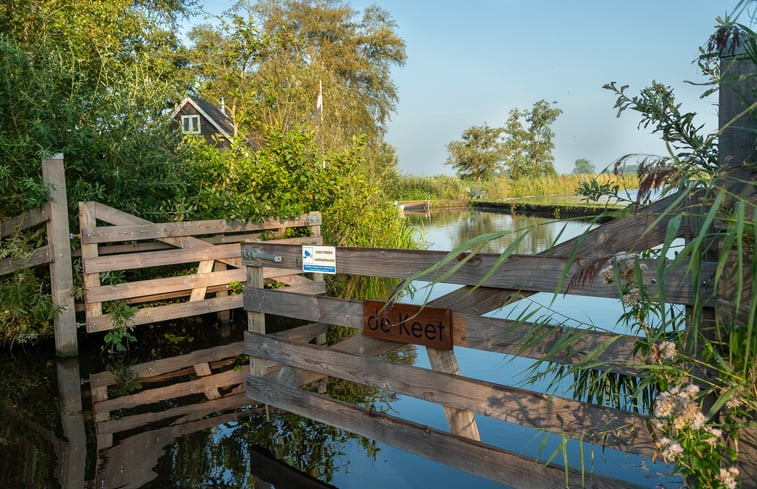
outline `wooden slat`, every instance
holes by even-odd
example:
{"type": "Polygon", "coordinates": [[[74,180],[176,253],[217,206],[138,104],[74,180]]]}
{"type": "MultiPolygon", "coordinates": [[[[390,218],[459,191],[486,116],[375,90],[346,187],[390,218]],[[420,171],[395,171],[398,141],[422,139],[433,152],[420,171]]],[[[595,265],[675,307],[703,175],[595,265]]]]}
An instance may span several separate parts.
{"type": "MultiPolygon", "coordinates": [[[[79,218],[80,230],[84,228],[96,225],[96,204],[93,202],[79,202],[79,218]]],[[[85,293],[85,311],[87,324],[101,317],[103,313],[101,302],[94,302],[86,299],[85,293]]],[[[98,245],[81,243],[81,252],[82,262],[86,265],[87,260],[96,258],[98,255],[98,245]]],[[[85,292],[92,288],[100,286],[100,277],[98,273],[85,273],[83,275],[83,284],[85,292]]]]}
{"type": "Polygon", "coordinates": [[[158,411],[129,416],[113,420],[109,420],[97,423],[96,427],[98,434],[111,434],[136,429],[162,420],[186,415],[199,416],[204,416],[227,410],[239,408],[250,405],[250,400],[244,392],[239,392],[216,400],[164,409],[158,411]]]}
{"type": "Polygon", "coordinates": [[[160,278],[148,280],[123,283],[121,284],[93,287],[85,291],[88,302],[102,302],[132,298],[143,297],[182,291],[187,292],[200,287],[207,287],[227,284],[233,281],[245,282],[245,269],[232,269],[223,271],[181,276],[160,278]]]}
{"type": "MultiPolygon", "coordinates": [[[[364,409],[296,388],[273,382],[263,378],[247,376],[247,395],[260,402],[343,429],[470,473],[505,484],[516,489],[565,489],[567,471],[569,487],[581,487],[582,475],[579,470],[548,465],[531,457],[522,455],[476,441],[442,432],[432,428],[364,409]]],[[[640,487],[633,484],[597,476],[586,472],[586,486],[598,489],[611,489],[640,487]]]]}
{"type": "MultiPolygon", "coordinates": [[[[191,353],[129,366],[129,372],[135,379],[140,380],[170,373],[194,365],[202,363],[211,363],[243,354],[243,342],[237,342],[226,345],[198,350],[191,353]]],[[[117,383],[111,371],[104,371],[90,376],[91,388],[105,387],[117,383]]]]}
{"type": "Polygon", "coordinates": [[[247,223],[240,221],[212,220],[200,221],[186,221],[159,223],[122,224],[118,217],[110,219],[113,214],[107,211],[101,212],[98,207],[98,219],[106,221],[117,221],[115,226],[99,226],[82,229],[82,242],[87,244],[139,240],[173,238],[231,232],[258,231],[291,227],[302,227],[319,224],[321,219],[320,213],[312,213],[284,221],[270,219],[260,223],[247,223]]]}
{"type": "MultiPolygon", "coordinates": [[[[611,256],[621,252],[630,252],[647,250],[662,243],[665,236],[667,224],[671,218],[683,212],[681,205],[675,208],[670,208],[679,197],[675,194],[662,199],[640,210],[637,214],[605,223],[600,226],[577,237],[555,246],[543,252],[538,256],[568,257],[572,255],[584,257],[602,257],[611,256]]],[[[680,229],[678,238],[688,231],[680,229]]]]}
{"type": "Polygon", "coordinates": [[[194,394],[202,394],[209,388],[227,387],[244,382],[245,371],[232,369],[228,371],[200,378],[196,380],[164,386],[159,388],[146,390],[137,393],[103,401],[93,405],[93,411],[95,415],[119,409],[131,408],[170,399],[187,396],[194,394]]]}
{"type": "MultiPolygon", "coordinates": [[[[214,298],[196,302],[189,302],[139,309],[130,320],[134,326],[199,315],[233,309],[242,308],[242,295],[232,295],[231,296],[214,298]]],[[[88,333],[107,331],[113,328],[112,315],[101,315],[97,316],[87,317],[87,329],[88,333]]]]}
{"type": "MultiPolygon", "coordinates": [[[[223,286],[236,281],[245,284],[246,274],[245,269],[233,269],[222,271],[172,277],[159,278],[141,281],[129,282],[113,285],[91,287],[85,291],[87,302],[105,302],[115,300],[142,298],[144,302],[151,300],[157,300],[180,297],[189,295],[191,290],[201,287],[212,287],[223,286]]],[[[281,279],[285,280],[288,275],[280,276],[284,274],[298,273],[298,270],[285,270],[264,268],[264,279],[281,279]]],[[[321,290],[306,287],[302,290],[321,290]]]]}
{"type": "MultiPolygon", "coordinates": [[[[457,435],[466,437],[475,440],[480,440],[480,434],[473,413],[468,406],[457,406],[451,405],[444,400],[439,400],[443,407],[448,423],[451,432],[457,435]]],[[[433,371],[450,374],[456,376],[460,376],[460,370],[453,350],[438,350],[430,347],[426,347],[427,354],[433,371]]]]}
{"type": "Polygon", "coordinates": [[[14,234],[19,231],[31,228],[45,222],[49,219],[49,205],[47,202],[43,207],[26,211],[19,215],[8,219],[0,220],[0,239],[14,234]]]}
{"type": "MultiPolygon", "coordinates": [[[[582,266],[590,265],[591,261],[579,258],[564,279],[563,274],[567,258],[536,255],[513,255],[483,284],[478,283],[495,264],[500,256],[495,254],[478,254],[457,271],[444,279],[445,283],[468,285],[482,285],[488,287],[533,292],[567,293],[618,299],[617,285],[604,283],[598,278],[590,283],[570,284],[569,277],[580,272],[582,266]]],[[[351,248],[337,247],[337,273],[406,279],[436,264],[446,256],[446,252],[414,250],[351,248]]],[[[687,277],[686,264],[675,270],[671,270],[666,274],[665,287],[665,300],[672,303],[692,304],[694,300],[692,288],[687,277]]],[[[269,267],[298,269],[302,268],[301,250],[299,246],[269,244],[265,243],[244,244],[243,248],[250,248],[283,257],[280,263],[265,263],[269,267]]],[[[647,267],[643,276],[643,284],[651,297],[657,293],[656,260],[641,260],[647,267]]],[[[707,276],[714,273],[715,263],[702,263],[702,275],[707,276]]],[[[439,280],[448,267],[439,272],[423,275],[422,280],[439,280]]],[[[251,264],[250,260],[243,258],[242,264],[251,264]]]]}
{"type": "MultiPolygon", "coordinates": [[[[264,283],[263,266],[251,266],[247,267],[246,288],[254,290],[263,290],[264,283]]],[[[265,315],[262,311],[253,309],[247,309],[248,331],[265,334],[265,315]]],[[[266,365],[266,361],[252,355],[249,362],[251,375],[256,376],[261,376],[265,373],[266,365]]]]}
{"type": "Polygon", "coordinates": [[[0,276],[12,273],[19,270],[50,263],[51,259],[49,246],[45,245],[32,251],[28,257],[12,257],[0,260],[0,276]]]}
{"type": "MultiPolygon", "coordinates": [[[[192,302],[200,301],[205,299],[207,288],[207,284],[193,289],[190,296],[189,301],[192,302]]],[[[200,276],[211,273],[215,262],[212,260],[205,260],[200,262],[198,266],[197,275],[200,276]]]]}
{"type": "Polygon", "coordinates": [[[176,249],[148,252],[101,256],[86,260],[84,264],[84,273],[94,273],[121,270],[128,270],[172,265],[222,259],[237,258],[241,256],[241,249],[239,244],[228,244],[211,246],[203,248],[176,249]]]}
{"type": "MultiPolygon", "coordinates": [[[[603,344],[608,346],[595,360],[606,362],[610,371],[630,373],[634,371],[628,366],[634,363],[633,349],[636,337],[589,331],[583,329],[555,326],[544,326],[542,342],[537,347],[526,349],[521,344],[534,324],[527,322],[522,322],[471,315],[455,314],[454,345],[541,359],[565,335],[575,336],[576,340],[571,350],[548,359],[560,363],[575,363],[581,359],[581,352],[588,352],[603,344]]],[[[245,309],[256,309],[270,314],[281,315],[316,322],[322,322],[359,329],[363,328],[363,302],[319,296],[306,296],[279,290],[254,290],[247,287],[244,292],[245,309]]]]}
{"type": "Polygon", "coordinates": [[[604,442],[611,447],[651,456],[655,453],[655,445],[646,427],[646,417],[632,413],[515,388],[465,377],[455,373],[447,373],[366,357],[362,355],[338,352],[328,348],[304,344],[245,332],[245,352],[265,359],[382,389],[442,404],[463,411],[471,411],[497,419],[525,426],[564,434],[594,442],[604,442]]]}

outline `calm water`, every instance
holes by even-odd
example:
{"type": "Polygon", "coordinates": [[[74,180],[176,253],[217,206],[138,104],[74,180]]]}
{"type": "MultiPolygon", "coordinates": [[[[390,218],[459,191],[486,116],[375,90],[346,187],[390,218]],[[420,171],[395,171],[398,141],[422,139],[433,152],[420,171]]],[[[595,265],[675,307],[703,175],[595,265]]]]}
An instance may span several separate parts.
{"type": "MultiPolygon", "coordinates": [[[[300,417],[249,403],[245,407],[234,406],[219,413],[188,413],[116,434],[111,448],[99,448],[91,410],[89,375],[113,367],[100,351],[101,337],[81,338],[81,358],[61,365],[34,352],[0,356],[0,413],[4,418],[0,430],[0,460],[12,462],[0,466],[0,487],[76,487],[71,481],[84,480],[84,487],[183,488],[272,488],[255,475],[256,447],[262,447],[287,464],[339,488],[499,488],[503,486],[378,443],[300,417]],[[84,394],[82,415],[68,409],[58,410],[68,397],[66,389],[77,392],[80,383],[84,394]]],[[[583,232],[589,224],[466,210],[408,217],[432,249],[449,250],[475,236],[505,229],[515,232],[487,245],[484,251],[497,253],[509,245],[520,230],[530,229],[517,252],[534,254],[583,232]]],[[[122,361],[128,364],[149,361],[159,354],[166,357],[190,352],[189,345],[206,347],[241,340],[244,327],[243,313],[219,341],[219,327],[194,320],[169,333],[157,327],[138,332],[141,346],[134,346],[122,361]]],[[[446,431],[447,423],[441,406],[411,398],[341,383],[328,384],[329,393],[446,431]]],[[[668,469],[638,457],[584,444],[585,463],[598,473],[652,487],[672,481],[651,475],[668,469]]],[[[482,441],[530,456],[545,459],[559,446],[560,438],[546,438],[541,432],[477,416],[482,441]]],[[[525,380],[521,373],[531,362],[463,348],[455,348],[463,375],[518,386],[525,380]]],[[[536,294],[529,303],[548,306],[559,322],[562,315],[596,325],[618,315],[618,301],[598,299],[554,299],[551,294],[536,294]]],[[[395,360],[429,368],[424,349],[407,346],[393,355],[395,360]]],[[[581,466],[577,443],[570,443],[570,465],[581,466]]],[[[164,409],[176,409],[181,403],[171,398],[158,404],[164,409]]],[[[438,286],[430,292],[432,298],[453,290],[451,286],[438,286]]],[[[416,294],[405,301],[420,301],[426,284],[418,283],[416,294]]],[[[518,312],[512,308],[491,313],[503,317],[518,312]]]]}

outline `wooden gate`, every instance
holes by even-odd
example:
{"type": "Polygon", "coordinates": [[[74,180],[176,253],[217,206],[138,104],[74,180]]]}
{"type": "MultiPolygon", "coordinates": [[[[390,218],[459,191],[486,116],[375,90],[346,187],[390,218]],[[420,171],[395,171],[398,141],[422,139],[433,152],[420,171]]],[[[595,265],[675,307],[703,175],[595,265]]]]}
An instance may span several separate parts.
{"type": "MultiPolygon", "coordinates": [[[[115,319],[103,306],[120,300],[139,309],[127,320],[134,326],[209,313],[220,312],[242,307],[241,295],[232,293],[232,283],[244,284],[246,274],[241,265],[241,242],[269,239],[275,242],[306,244],[320,244],[322,239],[320,235],[321,215],[316,212],[287,220],[269,219],[261,223],[233,222],[222,220],[154,223],[97,202],[79,202],[81,250],[85,295],[86,328],[89,333],[111,330],[115,319]],[[135,274],[129,281],[121,277],[113,284],[112,277],[122,271],[136,271],[152,268],[148,279],[135,274]],[[156,267],[188,266],[197,263],[194,273],[187,274],[181,269],[164,268],[165,276],[154,279],[156,267]],[[305,228],[308,236],[284,238],[286,231],[292,228],[305,228]]],[[[296,276],[297,270],[266,269],[265,276],[297,290],[324,291],[323,283],[296,276]]]]}
{"type": "MultiPolygon", "coordinates": [[[[264,314],[274,314],[364,330],[377,328],[363,302],[264,289],[260,280],[264,266],[302,270],[302,247],[261,243],[243,245],[243,257],[276,257],[276,261],[242,258],[249,271],[243,306],[248,311],[249,325],[245,338],[245,352],[251,356],[251,375],[247,377],[247,393],[252,399],[372,438],[436,461],[515,487],[565,487],[567,474],[571,485],[581,483],[580,470],[547,466],[531,458],[480,442],[474,413],[651,457],[655,454],[654,440],[642,415],[461,376],[454,350],[441,350],[427,345],[431,370],[384,361],[375,357],[398,347],[398,343],[361,334],[327,347],[265,335],[264,314]],[[300,388],[327,375],[441,404],[448,420],[449,433],[369,410],[300,388]],[[271,371],[271,361],[279,367],[271,371]]],[[[464,286],[426,305],[452,310],[454,320],[453,346],[540,359],[557,343],[569,338],[579,338],[571,351],[549,357],[550,361],[569,364],[598,351],[597,361],[624,360],[611,367],[617,372],[634,373],[634,338],[555,325],[538,346],[526,349],[520,344],[533,324],[481,316],[506,303],[541,291],[618,298],[618,286],[597,281],[570,281],[568,277],[586,275],[601,257],[647,249],[662,243],[670,214],[663,213],[678,199],[672,195],[634,216],[614,221],[536,256],[514,255],[500,264],[498,255],[479,254],[460,257],[423,278],[464,286]]],[[[348,248],[336,248],[336,272],[345,274],[406,279],[441,262],[448,255],[443,252],[348,248]]],[[[667,302],[692,305],[694,297],[684,269],[666,275],[663,294],[667,302]]],[[[651,295],[656,294],[656,263],[647,260],[644,281],[651,295]]],[[[590,487],[625,487],[626,483],[594,476],[590,487]]],[[[703,277],[714,272],[713,263],[703,263],[703,277]]],[[[391,319],[392,303],[383,312],[391,319]]],[[[688,234],[685,226],[681,227],[681,236],[688,234]]],[[[420,336],[423,324],[416,331],[420,336]]]]}

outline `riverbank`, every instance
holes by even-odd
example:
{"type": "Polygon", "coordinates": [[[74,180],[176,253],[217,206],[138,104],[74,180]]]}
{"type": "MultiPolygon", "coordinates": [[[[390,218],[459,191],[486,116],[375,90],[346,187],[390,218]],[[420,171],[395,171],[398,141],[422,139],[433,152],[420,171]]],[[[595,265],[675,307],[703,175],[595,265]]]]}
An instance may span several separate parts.
{"type": "Polygon", "coordinates": [[[511,214],[520,214],[551,218],[598,218],[599,223],[614,219],[624,208],[618,205],[580,202],[534,202],[518,200],[498,201],[491,201],[475,200],[469,202],[469,207],[480,210],[503,212],[511,214]]]}

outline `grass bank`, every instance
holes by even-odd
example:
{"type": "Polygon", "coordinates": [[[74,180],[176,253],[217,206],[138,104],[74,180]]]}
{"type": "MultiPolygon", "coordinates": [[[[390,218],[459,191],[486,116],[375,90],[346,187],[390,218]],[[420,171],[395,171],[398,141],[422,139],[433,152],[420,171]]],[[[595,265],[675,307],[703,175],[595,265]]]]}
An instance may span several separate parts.
{"type": "MultiPolygon", "coordinates": [[[[613,183],[628,189],[638,188],[638,180],[636,175],[615,175],[603,173],[596,175],[560,175],[552,177],[524,178],[513,180],[503,176],[480,182],[462,180],[453,176],[441,175],[430,177],[401,177],[397,185],[395,199],[400,201],[417,200],[467,200],[473,197],[490,202],[505,201],[509,199],[518,199],[522,200],[547,196],[564,196],[574,194],[580,183],[594,179],[601,183],[613,183]]],[[[560,197],[559,202],[563,203],[566,199],[560,197]]]]}

